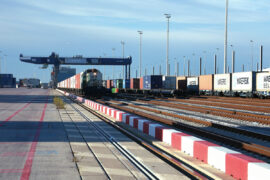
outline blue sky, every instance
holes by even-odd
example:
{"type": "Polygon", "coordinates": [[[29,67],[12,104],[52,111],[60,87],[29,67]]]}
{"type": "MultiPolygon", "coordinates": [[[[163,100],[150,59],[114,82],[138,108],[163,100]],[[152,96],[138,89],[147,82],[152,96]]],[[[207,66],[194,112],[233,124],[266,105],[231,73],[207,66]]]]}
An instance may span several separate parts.
{"type": "MultiPolygon", "coordinates": [[[[42,81],[49,81],[51,68],[44,70],[40,69],[38,65],[27,64],[19,61],[19,54],[35,56],[49,56],[53,50],[61,56],[83,55],[85,57],[112,56],[112,48],[115,48],[115,56],[122,56],[121,40],[125,41],[125,55],[133,56],[132,76],[134,76],[139,63],[139,37],[137,30],[143,30],[142,45],[143,73],[146,67],[149,74],[155,64],[156,72],[160,63],[165,74],[166,48],[166,20],[163,14],[168,13],[172,14],[170,21],[170,53],[171,73],[174,73],[175,60],[181,63],[180,74],[183,74],[184,55],[191,60],[191,74],[198,74],[198,66],[199,56],[203,57],[203,61],[207,73],[213,73],[213,59],[214,53],[218,53],[218,67],[220,74],[223,69],[224,18],[225,12],[225,0],[116,0],[1,0],[0,9],[0,34],[1,66],[2,72],[12,73],[18,78],[40,77],[42,81]]],[[[270,0],[229,0],[229,28],[228,41],[236,52],[236,71],[240,71],[243,63],[247,70],[251,68],[251,49],[250,40],[254,40],[254,70],[259,57],[259,46],[264,44],[264,67],[270,67],[270,35],[270,0]]],[[[112,67],[105,67],[106,76],[112,76],[112,67]]],[[[77,66],[77,73],[92,66],[77,66]]],[[[228,63],[231,64],[231,47],[228,47],[228,63]]],[[[117,78],[122,67],[115,67],[116,76],[117,78]]],[[[99,66],[98,68],[103,71],[103,67],[99,66]]]]}

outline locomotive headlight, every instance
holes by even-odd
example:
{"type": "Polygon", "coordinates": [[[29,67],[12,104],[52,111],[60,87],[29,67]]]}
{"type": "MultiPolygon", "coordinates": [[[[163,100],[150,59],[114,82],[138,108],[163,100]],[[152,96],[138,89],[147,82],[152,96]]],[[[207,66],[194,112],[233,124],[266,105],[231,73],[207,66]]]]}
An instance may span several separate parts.
{"type": "Polygon", "coordinates": [[[92,74],[95,76],[98,74],[95,72],[92,74]]]}

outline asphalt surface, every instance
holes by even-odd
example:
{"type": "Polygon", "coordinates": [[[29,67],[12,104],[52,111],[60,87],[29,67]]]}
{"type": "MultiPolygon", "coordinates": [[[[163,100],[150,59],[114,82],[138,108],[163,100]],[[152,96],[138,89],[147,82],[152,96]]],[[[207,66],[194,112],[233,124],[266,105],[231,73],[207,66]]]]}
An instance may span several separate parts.
{"type": "Polygon", "coordinates": [[[58,111],[53,104],[53,97],[48,89],[32,89],[20,88],[18,89],[0,89],[0,172],[0,179],[7,180],[22,179],[20,180],[35,179],[56,179],[75,180],[80,178],[76,165],[73,161],[73,157],[62,121],[59,117],[58,111]]]}

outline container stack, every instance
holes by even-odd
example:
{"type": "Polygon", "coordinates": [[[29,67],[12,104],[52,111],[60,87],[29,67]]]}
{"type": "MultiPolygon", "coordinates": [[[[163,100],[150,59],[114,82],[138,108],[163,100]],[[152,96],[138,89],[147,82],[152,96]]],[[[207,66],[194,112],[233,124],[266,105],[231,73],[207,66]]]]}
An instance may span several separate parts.
{"type": "Polygon", "coordinates": [[[14,79],[12,74],[0,74],[0,88],[16,88],[16,79],[15,77],[14,79]]]}

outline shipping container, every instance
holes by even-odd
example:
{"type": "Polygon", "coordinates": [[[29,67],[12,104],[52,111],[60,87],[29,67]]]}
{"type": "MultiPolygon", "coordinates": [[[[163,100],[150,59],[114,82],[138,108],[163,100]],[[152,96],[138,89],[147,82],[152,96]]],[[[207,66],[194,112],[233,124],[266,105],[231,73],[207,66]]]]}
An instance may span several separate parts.
{"type": "Polygon", "coordinates": [[[130,89],[139,89],[140,87],[140,79],[138,78],[132,78],[130,81],[130,89]]]}
{"type": "Polygon", "coordinates": [[[142,76],[140,79],[140,83],[139,86],[140,84],[139,89],[143,89],[144,87],[144,81],[142,76]]]}
{"type": "Polygon", "coordinates": [[[116,88],[117,86],[117,79],[114,79],[113,82],[113,87],[116,88]]]}
{"type": "Polygon", "coordinates": [[[269,98],[270,96],[270,72],[257,72],[256,75],[256,95],[261,98],[269,98]]]}
{"type": "Polygon", "coordinates": [[[232,81],[231,80],[232,74],[215,74],[214,77],[214,91],[217,92],[230,92],[231,90],[232,85],[231,84],[232,81]]]}
{"type": "Polygon", "coordinates": [[[112,93],[119,93],[119,89],[117,88],[112,88],[112,93]]]}
{"type": "Polygon", "coordinates": [[[200,75],[199,78],[199,90],[201,94],[205,94],[210,95],[213,93],[214,77],[214,75],[212,74],[208,75],[200,75]]]}
{"type": "Polygon", "coordinates": [[[187,77],[187,90],[190,92],[198,92],[199,90],[199,77],[187,77]]]}
{"type": "Polygon", "coordinates": [[[176,76],[162,76],[162,87],[163,89],[174,90],[176,89],[176,76]]]}
{"type": "Polygon", "coordinates": [[[113,81],[114,80],[110,80],[111,86],[110,84],[110,88],[114,88],[113,81]]]}
{"type": "Polygon", "coordinates": [[[258,72],[256,75],[256,91],[264,91],[269,92],[270,90],[270,72],[258,72]]]}
{"type": "Polygon", "coordinates": [[[0,79],[4,78],[3,79],[5,78],[8,79],[12,79],[13,78],[13,74],[0,74],[0,79]]]}
{"type": "Polygon", "coordinates": [[[123,87],[123,79],[118,79],[116,85],[117,88],[122,89],[123,87]]]}
{"type": "Polygon", "coordinates": [[[106,84],[107,89],[110,89],[111,87],[111,80],[107,80],[107,86],[106,84]]]}
{"type": "Polygon", "coordinates": [[[143,79],[143,89],[148,89],[146,90],[153,89],[162,89],[162,76],[160,75],[147,75],[149,76],[144,76],[143,79]]]}
{"type": "Polygon", "coordinates": [[[39,88],[40,86],[40,79],[30,78],[30,80],[29,78],[27,82],[28,86],[30,86],[35,88],[39,88]]]}
{"type": "Polygon", "coordinates": [[[185,76],[178,76],[180,77],[176,77],[176,89],[184,92],[187,90],[187,77],[185,76]]]}
{"type": "Polygon", "coordinates": [[[123,82],[123,88],[126,89],[130,89],[130,79],[124,79],[123,82]]]}
{"type": "Polygon", "coordinates": [[[256,90],[256,73],[254,72],[239,72],[237,73],[233,73],[232,76],[232,91],[237,92],[252,92],[256,90]]]}

